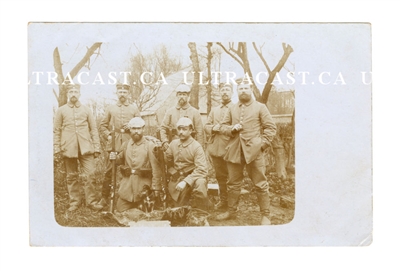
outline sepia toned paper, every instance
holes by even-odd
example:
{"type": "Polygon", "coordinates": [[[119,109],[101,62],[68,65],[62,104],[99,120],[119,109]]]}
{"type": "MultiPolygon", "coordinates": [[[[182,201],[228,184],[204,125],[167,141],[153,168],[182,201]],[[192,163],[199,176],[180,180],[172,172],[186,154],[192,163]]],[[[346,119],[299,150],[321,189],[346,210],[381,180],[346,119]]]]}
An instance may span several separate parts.
{"type": "MultiPolygon", "coordinates": [[[[366,23],[351,24],[239,23],[31,23],[28,27],[29,77],[30,210],[30,241],[32,246],[358,246],[369,245],[372,240],[371,118],[371,34],[370,25],[366,23]],[[56,220],[55,212],[57,201],[55,195],[53,161],[53,115],[58,106],[56,97],[59,87],[53,79],[55,70],[54,53],[57,47],[60,55],[63,72],[71,71],[93,45],[101,42],[101,46],[80,69],[83,78],[81,102],[92,106],[115,99],[115,82],[110,82],[109,72],[115,71],[119,80],[124,80],[120,73],[129,69],[131,58],[139,53],[147,54],[162,44],[175,56],[179,56],[185,64],[191,64],[189,43],[195,43],[200,57],[205,57],[207,43],[220,43],[228,47],[230,43],[246,42],[249,53],[248,57],[253,76],[259,79],[256,86],[262,90],[266,77],[267,69],[253,47],[253,42],[273,69],[281,58],[285,48],[289,45],[293,50],[274,82],[277,91],[293,93],[296,111],[295,120],[295,195],[293,219],[268,226],[245,225],[200,227],[79,227],[60,225],[56,220]]],[[[184,79],[184,73],[191,73],[191,67],[187,65],[172,75],[161,78],[162,87],[155,97],[157,101],[141,112],[143,117],[155,114],[162,116],[168,106],[165,101],[173,92],[175,86],[184,79]]],[[[219,69],[223,80],[230,76],[244,76],[243,67],[223,50],[220,50],[220,61],[214,62],[214,70],[219,69]]],[[[204,98],[200,98],[199,105],[204,121],[207,114],[207,106],[204,98]]],[[[287,114],[276,114],[285,119],[287,114]]],[[[237,102],[237,93],[232,99],[237,102]]]]}

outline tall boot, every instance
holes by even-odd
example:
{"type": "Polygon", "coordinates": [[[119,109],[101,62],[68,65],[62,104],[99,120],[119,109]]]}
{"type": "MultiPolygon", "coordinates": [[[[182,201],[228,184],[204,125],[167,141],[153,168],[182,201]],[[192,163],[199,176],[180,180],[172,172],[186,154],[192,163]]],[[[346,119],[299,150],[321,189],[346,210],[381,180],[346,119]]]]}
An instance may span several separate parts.
{"type": "Polygon", "coordinates": [[[228,207],[228,194],[226,190],[226,184],[225,187],[224,187],[220,185],[219,201],[215,206],[215,210],[222,211],[227,211],[228,207]]]}
{"type": "Polygon", "coordinates": [[[270,204],[269,193],[267,192],[256,192],[260,209],[260,210],[262,217],[260,224],[261,225],[271,225],[270,216],[270,204]]]}
{"type": "Polygon", "coordinates": [[[240,193],[240,191],[229,191],[227,200],[228,202],[228,211],[227,211],[216,216],[216,220],[220,220],[235,219],[236,217],[236,213],[239,201],[240,193]]]}

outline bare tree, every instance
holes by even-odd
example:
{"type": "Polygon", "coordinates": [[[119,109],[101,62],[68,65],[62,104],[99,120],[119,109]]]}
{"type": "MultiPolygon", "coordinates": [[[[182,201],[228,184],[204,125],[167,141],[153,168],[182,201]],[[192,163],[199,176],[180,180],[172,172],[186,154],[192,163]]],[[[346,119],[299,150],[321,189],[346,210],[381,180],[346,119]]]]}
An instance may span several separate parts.
{"type": "Polygon", "coordinates": [[[258,55],[262,61],[267,70],[269,75],[266,83],[264,86],[261,97],[258,100],[261,102],[266,104],[268,101],[269,94],[271,90],[273,85],[272,83],[277,73],[279,73],[282,68],[285,64],[290,55],[293,51],[293,48],[285,43],[282,43],[283,53],[283,54],[277,65],[271,70],[264,57],[262,53],[262,49],[263,45],[258,48],[255,42],[252,42],[253,46],[258,55]]]}
{"type": "Polygon", "coordinates": [[[211,64],[213,56],[211,49],[211,48],[213,44],[212,42],[208,42],[207,45],[207,76],[208,82],[206,87],[207,91],[207,115],[210,113],[212,105],[212,97],[211,99],[212,92],[211,73],[211,64]]]}
{"type": "MultiPolygon", "coordinates": [[[[55,71],[57,74],[57,78],[59,89],[58,95],[53,88],[53,92],[58,102],[59,107],[67,103],[67,90],[66,86],[71,82],[67,82],[69,78],[66,80],[63,73],[62,68],[61,58],[59,52],[58,47],[56,47],[53,52],[53,58],[55,71]]],[[[100,49],[102,42],[98,42],[93,44],[89,49],[88,47],[85,55],[76,65],[69,73],[72,80],[85,65],[90,70],[90,59],[93,54],[97,54],[96,59],[100,54],[100,49]]]]}
{"type": "MultiPolygon", "coordinates": [[[[262,46],[259,49],[253,41],[253,46],[257,53],[267,70],[269,75],[266,83],[261,94],[254,81],[253,76],[251,71],[250,64],[248,60],[247,47],[245,42],[239,42],[236,48],[234,47],[234,43],[229,43],[228,49],[220,43],[216,43],[223,48],[223,50],[241,65],[245,73],[249,75],[251,82],[252,80],[253,93],[257,101],[265,104],[268,102],[268,98],[272,88],[272,83],[276,75],[282,68],[286,62],[288,58],[293,51],[292,47],[283,43],[282,47],[284,51],[283,55],[278,63],[275,68],[271,70],[265,59],[262,54],[262,46]]],[[[274,150],[275,164],[275,169],[279,177],[285,179],[287,178],[287,174],[285,166],[286,156],[284,150],[282,139],[278,135],[273,139],[272,145],[274,150]]]]}
{"type": "Polygon", "coordinates": [[[218,45],[222,47],[223,50],[241,65],[245,74],[246,72],[249,76],[252,84],[253,93],[256,99],[259,100],[261,96],[260,92],[255,83],[253,77],[249,61],[248,62],[247,46],[245,42],[238,42],[236,49],[235,48],[235,43],[229,43],[229,45],[228,50],[222,43],[218,42],[217,43],[218,45]]]}
{"type": "Polygon", "coordinates": [[[156,101],[156,97],[160,90],[162,83],[158,81],[182,69],[182,64],[180,58],[172,55],[168,49],[164,44],[162,44],[154,48],[153,52],[144,55],[139,48],[135,46],[138,52],[130,59],[130,71],[129,80],[131,87],[131,97],[133,101],[135,101],[141,111],[145,110],[153,106],[156,101]]]}
{"type": "Polygon", "coordinates": [[[194,75],[193,81],[190,94],[190,105],[196,108],[199,109],[199,88],[200,72],[199,59],[196,47],[196,43],[193,42],[187,43],[191,53],[190,58],[192,62],[192,64],[194,75]]]}

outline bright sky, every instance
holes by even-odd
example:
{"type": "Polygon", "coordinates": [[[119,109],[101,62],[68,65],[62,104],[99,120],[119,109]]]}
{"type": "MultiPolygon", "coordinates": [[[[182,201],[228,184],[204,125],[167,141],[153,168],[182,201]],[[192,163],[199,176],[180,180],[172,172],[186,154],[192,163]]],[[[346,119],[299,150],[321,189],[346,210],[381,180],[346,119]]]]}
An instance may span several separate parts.
{"type": "MultiPolygon", "coordinates": [[[[32,71],[44,71],[44,76],[40,75],[40,87],[47,91],[52,92],[52,87],[58,92],[57,87],[53,83],[49,86],[47,72],[54,72],[53,61],[53,50],[58,47],[63,67],[64,75],[74,67],[82,58],[88,49],[94,42],[102,41],[100,56],[91,56],[90,69],[83,67],[80,72],[89,72],[89,76],[83,74],[82,79],[91,83],[81,87],[81,101],[85,102],[91,99],[105,99],[114,98],[114,92],[115,87],[107,83],[109,72],[113,71],[118,74],[122,71],[126,71],[129,64],[129,59],[139,51],[145,54],[151,52],[157,45],[165,44],[172,54],[181,58],[184,65],[190,65],[190,51],[187,45],[189,40],[176,40],[154,24],[146,25],[142,24],[134,25],[136,35],[147,33],[139,40],[129,38],[132,25],[126,24],[35,24],[30,26],[29,37],[29,56],[30,80],[36,83],[36,78],[32,71]],[[99,72],[105,84],[104,86],[99,80],[93,84],[99,72]],[[157,39],[149,39],[153,32],[157,39]],[[48,39],[50,33],[52,38],[48,39]],[[44,38],[46,42],[42,43],[44,38]]],[[[272,69],[283,53],[280,39],[264,44],[263,54],[272,69]]],[[[221,59],[221,72],[230,71],[240,76],[244,73],[242,67],[223,51],[221,59]]],[[[266,70],[250,42],[248,42],[248,54],[251,67],[254,75],[260,71],[265,72],[266,70]]],[[[195,41],[199,54],[205,56],[207,52],[206,47],[206,41],[195,41]]],[[[292,71],[294,66],[293,54],[285,66],[292,71]]],[[[185,25],[168,24],[169,28],[185,27],[185,25]]],[[[222,43],[228,48],[228,42],[222,43]]],[[[54,105],[58,104],[54,96],[54,105]]],[[[286,74],[287,70],[283,69],[282,73],[286,74]]],[[[261,75],[260,80],[267,79],[261,75]]],[[[222,80],[226,77],[223,73],[222,80]]],[[[258,85],[260,89],[264,85],[258,85]]]]}

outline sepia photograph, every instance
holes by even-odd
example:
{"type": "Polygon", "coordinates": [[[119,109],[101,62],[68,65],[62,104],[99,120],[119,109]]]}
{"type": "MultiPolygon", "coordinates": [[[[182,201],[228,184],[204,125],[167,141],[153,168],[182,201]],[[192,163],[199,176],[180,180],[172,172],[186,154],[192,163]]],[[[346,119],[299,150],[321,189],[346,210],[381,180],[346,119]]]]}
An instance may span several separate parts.
{"type": "MultiPolygon", "coordinates": [[[[330,190],[317,188],[335,175],[328,174],[338,168],[327,159],[325,163],[321,159],[324,149],[330,151],[340,144],[345,159],[347,150],[354,154],[354,161],[345,164],[338,185],[347,180],[352,163],[365,163],[365,170],[353,178],[350,187],[363,186],[354,196],[354,206],[365,219],[356,231],[360,234],[344,242],[366,244],[370,242],[372,211],[370,159],[370,125],[371,66],[370,27],[366,24],[181,23],[49,23],[33,22],[28,25],[28,79],[31,140],[39,136],[30,152],[30,169],[44,174],[32,174],[46,179],[44,184],[31,177],[30,192],[32,238],[43,233],[35,231],[38,221],[53,221],[47,226],[58,232],[79,232],[86,237],[78,241],[61,239],[45,241],[41,245],[49,244],[100,245],[99,241],[90,238],[98,230],[119,231],[112,245],[139,245],[118,241],[128,231],[164,234],[168,227],[188,234],[199,230],[225,232],[227,238],[237,230],[244,234],[289,229],[295,235],[308,228],[301,220],[313,210],[330,204],[318,206],[318,200],[331,198],[330,190]],[[348,141],[354,134],[341,133],[330,146],[325,140],[338,132],[337,124],[356,120],[361,128],[354,132],[367,137],[348,147],[348,141]],[[343,105],[334,116],[323,105],[343,105]],[[300,202],[311,198],[314,206],[308,209],[300,202]],[[361,102],[358,108],[349,108],[348,104],[355,99],[361,102]],[[33,161],[38,150],[45,156],[38,161],[33,161]],[[360,40],[352,40],[353,34],[359,34],[360,40]],[[329,122],[319,116],[332,117],[329,122]],[[212,34],[198,35],[209,30],[212,34]],[[323,135],[317,137],[316,128],[323,135]],[[44,213],[37,213],[42,205],[44,213]]],[[[343,244],[343,239],[331,237],[332,244],[343,244]]],[[[246,244],[258,244],[252,236],[246,244]]],[[[180,239],[173,244],[182,244],[180,239]]],[[[147,244],[158,244],[153,240],[147,244]]]]}

